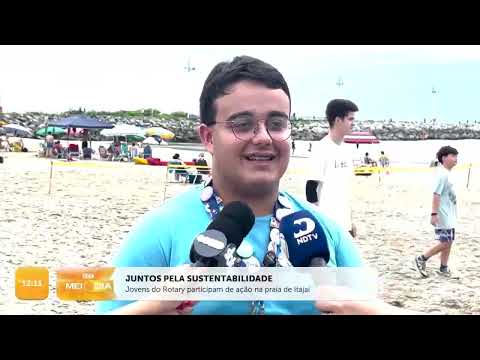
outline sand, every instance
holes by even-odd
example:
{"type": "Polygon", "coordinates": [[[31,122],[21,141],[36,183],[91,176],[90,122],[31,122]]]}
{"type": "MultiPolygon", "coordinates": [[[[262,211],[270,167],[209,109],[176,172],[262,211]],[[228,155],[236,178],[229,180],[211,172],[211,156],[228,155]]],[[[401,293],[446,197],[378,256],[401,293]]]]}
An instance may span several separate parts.
{"type": "MultiPolygon", "coordinates": [[[[163,167],[142,166],[131,163],[118,163],[95,161],[81,161],[70,164],[56,164],[53,169],[51,194],[49,194],[50,160],[36,157],[34,153],[0,153],[6,157],[4,164],[0,164],[0,178],[2,188],[0,218],[0,314],[94,314],[94,302],[65,302],[56,298],[53,270],[50,276],[50,295],[45,301],[21,301],[15,298],[14,277],[16,267],[29,265],[46,266],[51,270],[70,265],[99,266],[108,265],[123,238],[140,215],[163,203],[167,170],[163,167]]],[[[438,257],[428,262],[431,277],[424,279],[412,268],[414,256],[433,244],[433,229],[429,222],[431,207],[431,171],[409,172],[394,172],[388,175],[355,178],[354,193],[354,219],[360,233],[356,241],[366,261],[377,269],[382,279],[382,298],[394,305],[435,314],[480,314],[480,185],[480,167],[472,168],[469,190],[465,187],[467,171],[461,168],[454,173],[458,193],[460,216],[456,241],[451,254],[451,266],[462,277],[458,280],[442,278],[435,273],[439,263],[438,257]]],[[[282,181],[282,188],[304,197],[304,184],[301,175],[307,159],[294,157],[291,161],[289,170],[282,181]]],[[[166,199],[189,189],[191,185],[168,183],[166,199]]],[[[184,151],[182,155],[187,161],[199,151],[184,151]]],[[[163,159],[176,150],[165,148],[161,150],[163,159]]]]}

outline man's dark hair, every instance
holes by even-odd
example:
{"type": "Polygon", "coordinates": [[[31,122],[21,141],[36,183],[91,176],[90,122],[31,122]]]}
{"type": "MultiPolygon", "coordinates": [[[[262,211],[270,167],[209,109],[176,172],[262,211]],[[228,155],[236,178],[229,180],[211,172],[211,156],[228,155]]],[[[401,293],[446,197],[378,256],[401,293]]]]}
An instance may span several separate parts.
{"type": "Polygon", "coordinates": [[[442,146],[437,153],[437,158],[440,163],[443,164],[443,157],[451,154],[456,155],[458,155],[458,151],[454,148],[450,146],[442,146]]]}
{"type": "Polygon", "coordinates": [[[49,135],[53,134],[49,131],[48,134],[49,135]]]}
{"type": "Polygon", "coordinates": [[[335,118],[338,117],[342,118],[348,115],[349,112],[355,112],[359,110],[356,104],[349,100],[343,99],[335,99],[330,101],[327,105],[326,110],[326,115],[330,128],[332,128],[335,122],[335,118]]]}
{"type": "Polygon", "coordinates": [[[176,152],[173,156],[173,159],[179,159],[180,157],[181,156],[177,153],[176,152]]]}
{"type": "Polygon", "coordinates": [[[221,62],[214,67],[206,79],[200,98],[200,118],[201,122],[207,125],[215,124],[216,110],[214,103],[216,99],[227,94],[230,87],[234,84],[240,81],[247,80],[258,82],[270,89],[282,89],[288,96],[291,104],[289,89],[287,84],[282,74],[274,67],[258,59],[247,56],[235,57],[231,62],[221,62]]]}

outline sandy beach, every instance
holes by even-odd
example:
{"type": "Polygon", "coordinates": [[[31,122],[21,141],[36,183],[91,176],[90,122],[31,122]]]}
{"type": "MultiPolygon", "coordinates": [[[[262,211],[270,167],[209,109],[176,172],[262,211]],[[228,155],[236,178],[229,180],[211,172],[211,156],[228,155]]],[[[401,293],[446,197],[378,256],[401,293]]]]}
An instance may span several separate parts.
{"type": "MultiPolygon", "coordinates": [[[[36,153],[0,153],[6,160],[0,167],[0,178],[2,190],[0,214],[0,314],[94,314],[94,302],[63,302],[56,298],[53,269],[70,265],[103,266],[108,264],[123,238],[140,215],[162,204],[163,200],[188,189],[193,186],[169,182],[165,192],[166,168],[105,161],[80,161],[69,163],[54,161],[51,192],[49,196],[50,160],[36,157],[36,153]],[[16,266],[46,266],[51,270],[49,299],[42,301],[21,301],[15,298],[14,277],[16,266]]],[[[429,222],[431,207],[431,178],[434,170],[423,167],[417,171],[393,171],[389,174],[355,178],[353,210],[359,235],[356,241],[365,259],[381,275],[383,299],[394,305],[435,314],[480,314],[480,184],[480,167],[471,169],[469,188],[466,187],[468,169],[459,165],[452,173],[459,201],[459,221],[456,241],[452,249],[450,265],[460,276],[460,280],[443,278],[435,273],[439,263],[438,257],[428,263],[431,276],[425,280],[412,268],[414,256],[433,244],[433,229],[429,222]]],[[[287,175],[282,180],[282,189],[304,198],[303,169],[308,165],[305,157],[292,157],[287,175]]],[[[167,159],[177,150],[166,147],[155,150],[154,155],[167,159]]],[[[198,151],[182,150],[181,155],[186,160],[196,157],[198,151]]]]}

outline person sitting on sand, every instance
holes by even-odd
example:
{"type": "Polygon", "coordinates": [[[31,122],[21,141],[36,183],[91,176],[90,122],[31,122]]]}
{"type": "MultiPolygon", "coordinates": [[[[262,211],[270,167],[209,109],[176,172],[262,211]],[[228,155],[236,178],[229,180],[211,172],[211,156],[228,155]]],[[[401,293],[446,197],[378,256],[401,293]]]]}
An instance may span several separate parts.
{"type": "Polygon", "coordinates": [[[10,146],[6,136],[1,136],[0,139],[0,150],[8,151],[10,150],[10,146]]]}
{"type": "Polygon", "coordinates": [[[58,140],[54,143],[53,150],[53,155],[57,157],[57,158],[61,158],[63,154],[64,149],[59,140],[58,140]]]}
{"type": "Polygon", "coordinates": [[[365,165],[369,165],[372,164],[373,160],[369,157],[369,153],[367,152],[366,151],[364,159],[364,163],[365,165]]]}
{"type": "Polygon", "coordinates": [[[134,141],[130,147],[130,151],[129,149],[130,154],[130,158],[133,158],[138,156],[138,147],[134,141]]]}
{"type": "Polygon", "coordinates": [[[177,152],[168,163],[170,165],[175,165],[173,166],[171,171],[173,171],[175,178],[176,181],[180,181],[180,176],[184,176],[188,175],[188,173],[186,169],[185,164],[180,158],[180,156],[177,152]]]}
{"type": "MultiPolygon", "coordinates": [[[[199,157],[196,161],[195,165],[198,166],[207,167],[208,165],[203,153],[201,153],[200,152],[199,157]]],[[[208,174],[210,173],[210,169],[206,168],[199,168],[198,171],[199,174],[208,174]]]]}

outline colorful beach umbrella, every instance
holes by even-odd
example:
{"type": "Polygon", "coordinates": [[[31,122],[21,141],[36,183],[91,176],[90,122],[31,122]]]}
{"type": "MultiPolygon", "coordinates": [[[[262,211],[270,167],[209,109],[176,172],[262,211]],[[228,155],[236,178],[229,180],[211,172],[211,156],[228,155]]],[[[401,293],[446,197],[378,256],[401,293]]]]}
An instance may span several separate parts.
{"type": "Polygon", "coordinates": [[[35,133],[35,135],[41,137],[45,137],[50,131],[52,134],[53,135],[62,135],[66,134],[66,130],[64,128],[49,126],[48,128],[44,127],[43,128],[39,128],[35,133]]]}
{"type": "Polygon", "coordinates": [[[157,136],[164,140],[171,140],[175,137],[174,133],[168,130],[161,127],[153,127],[145,130],[145,135],[148,136],[157,136]]]}

